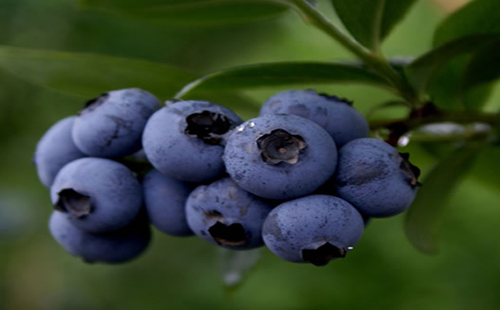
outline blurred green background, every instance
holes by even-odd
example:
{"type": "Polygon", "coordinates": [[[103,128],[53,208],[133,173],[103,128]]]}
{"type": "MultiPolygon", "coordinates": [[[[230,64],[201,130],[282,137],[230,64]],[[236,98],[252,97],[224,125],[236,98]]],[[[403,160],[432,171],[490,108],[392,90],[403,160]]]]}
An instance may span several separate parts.
{"type": "MultiPolygon", "coordinates": [[[[414,249],[405,238],[403,227],[404,216],[372,221],[361,241],[347,259],[334,261],[325,268],[287,263],[264,250],[264,256],[250,276],[237,291],[229,294],[224,290],[214,247],[193,237],[181,239],[169,237],[155,231],[154,239],[148,251],[135,261],[120,266],[90,265],[67,254],[49,235],[47,223],[51,208],[48,190],[39,183],[31,159],[37,141],[51,124],[68,115],[75,114],[87,99],[44,89],[0,69],[0,310],[46,309],[366,309],[500,309],[500,186],[499,149],[488,149],[483,153],[467,178],[456,191],[442,220],[439,256],[427,256],[414,249]]],[[[170,26],[124,16],[81,10],[76,0],[0,0],[0,45],[73,52],[83,52],[149,60],[169,64],[199,76],[213,71],[244,64],[291,60],[331,60],[351,57],[343,49],[321,33],[306,25],[292,12],[257,22],[208,27],[170,26]]],[[[430,48],[433,29],[446,15],[439,6],[429,1],[419,1],[383,46],[388,56],[416,56],[430,48]]],[[[353,99],[356,107],[365,112],[372,106],[391,99],[385,91],[363,86],[320,86],[316,89],[353,99]]],[[[244,95],[256,104],[245,106],[224,101],[247,118],[257,114],[258,105],[280,88],[245,91],[244,95]]],[[[427,173],[437,159],[418,143],[410,143],[406,150],[412,153],[412,161],[427,173]]],[[[500,106],[500,92],[497,88],[486,109],[497,110],[500,106]]],[[[335,19],[329,2],[320,1],[320,9],[335,19]]]]}

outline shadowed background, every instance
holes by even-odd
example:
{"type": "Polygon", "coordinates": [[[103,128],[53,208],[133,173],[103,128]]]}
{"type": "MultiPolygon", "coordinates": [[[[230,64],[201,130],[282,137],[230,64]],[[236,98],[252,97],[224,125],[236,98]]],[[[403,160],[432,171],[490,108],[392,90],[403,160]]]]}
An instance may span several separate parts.
{"type": "MultiPolygon", "coordinates": [[[[266,250],[263,258],[241,287],[230,294],[223,287],[214,247],[194,237],[180,239],[166,236],[155,231],[149,250],[137,260],[119,266],[88,265],[66,253],[51,237],[47,228],[47,221],[52,209],[48,192],[39,182],[31,160],[36,143],[48,127],[63,117],[76,113],[89,98],[62,93],[31,84],[25,78],[0,70],[0,309],[224,309],[439,309],[497,309],[500,304],[500,230],[499,151],[491,149],[484,152],[465,181],[457,189],[442,220],[439,256],[427,256],[414,249],[405,238],[403,227],[404,214],[390,219],[374,220],[367,228],[362,240],[346,259],[334,261],[324,268],[288,263],[279,259],[266,250]]],[[[154,23],[125,16],[81,10],[75,0],[1,0],[0,5],[0,45],[71,52],[82,52],[148,60],[168,64],[197,76],[238,65],[276,61],[345,59],[351,56],[342,48],[314,29],[306,25],[292,12],[257,22],[205,27],[154,23]]],[[[420,54],[430,48],[433,30],[453,6],[439,6],[429,1],[420,1],[412,9],[403,23],[391,34],[383,48],[388,56],[410,56],[420,54]]],[[[316,87],[321,91],[352,99],[357,108],[365,112],[372,106],[391,99],[384,91],[364,86],[332,85],[316,87]]],[[[257,114],[259,105],[271,95],[286,88],[245,91],[241,97],[227,98],[222,103],[249,118],[257,114]]],[[[411,143],[404,150],[412,153],[412,162],[427,172],[436,161],[435,157],[417,143],[411,143]]],[[[485,109],[492,111],[500,108],[500,92],[498,86],[485,109]]],[[[326,1],[320,1],[320,9],[334,19],[333,11],[326,1]]],[[[102,67],[93,68],[98,75],[102,67]]],[[[402,111],[391,111],[397,116],[402,111]]]]}

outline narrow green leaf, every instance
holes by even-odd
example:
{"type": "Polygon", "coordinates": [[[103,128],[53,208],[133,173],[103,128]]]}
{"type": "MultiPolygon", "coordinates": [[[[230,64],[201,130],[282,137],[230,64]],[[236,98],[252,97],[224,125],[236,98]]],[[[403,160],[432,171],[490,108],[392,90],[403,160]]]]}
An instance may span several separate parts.
{"type": "Polygon", "coordinates": [[[405,230],[407,236],[409,240],[416,248],[425,253],[430,254],[436,254],[438,251],[438,242],[439,226],[440,220],[447,206],[448,201],[454,190],[466,174],[480,152],[485,147],[484,143],[476,142],[478,143],[470,143],[452,153],[449,157],[444,159],[439,163],[434,168],[423,181],[423,185],[418,192],[415,200],[408,212],[406,217],[405,230]]]}
{"type": "Polygon", "coordinates": [[[497,35],[475,35],[461,38],[438,47],[421,56],[412,62],[406,69],[407,76],[409,81],[412,85],[420,94],[424,93],[432,79],[447,63],[459,56],[472,53],[499,38],[497,35]]]}
{"type": "Polygon", "coordinates": [[[230,250],[223,248],[218,248],[218,252],[221,274],[224,285],[229,289],[233,289],[240,285],[254,268],[262,256],[261,248],[243,251],[230,250]]]}
{"type": "Polygon", "coordinates": [[[268,0],[156,0],[130,1],[112,0],[81,0],[82,8],[99,10],[124,14],[152,21],[161,22],[162,24],[176,26],[194,26],[215,25],[231,23],[243,23],[275,16],[280,14],[288,9],[285,5],[268,0]]]}
{"type": "Polygon", "coordinates": [[[345,26],[358,42],[370,49],[377,50],[380,44],[390,32],[397,23],[401,21],[406,13],[416,0],[331,0],[339,17],[345,26]]]}
{"type": "Polygon", "coordinates": [[[456,39],[472,35],[495,34],[500,34],[500,24],[498,20],[500,9],[500,1],[496,0],[476,0],[471,2],[458,11],[448,17],[437,29],[434,35],[433,44],[434,46],[438,46],[456,40],[456,39]]]}
{"type": "Polygon", "coordinates": [[[137,87],[147,90],[162,98],[171,98],[178,89],[194,78],[194,76],[172,67],[164,64],[139,60],[98,55],[37,50],[0,46],[0,68],[5,70],[23,79],[45,88],[75,95],[90,97],[105,91],[122,88],[137,87]]]}
{"type": "Polygon", "coordinates": [[[361,67],[353,65],[338,63],[304,62],[284,62],[282,63],[272,63],[252,65],[240,67],[214,73],[201,78],[189,84],[176,95],[177,98],[181,98],[194,91],[213,91],[267,87],[290,85],[317,84],[342,83],[359,83],[370,84],[389,89],[392,87],[383,79],[361,67]]]}

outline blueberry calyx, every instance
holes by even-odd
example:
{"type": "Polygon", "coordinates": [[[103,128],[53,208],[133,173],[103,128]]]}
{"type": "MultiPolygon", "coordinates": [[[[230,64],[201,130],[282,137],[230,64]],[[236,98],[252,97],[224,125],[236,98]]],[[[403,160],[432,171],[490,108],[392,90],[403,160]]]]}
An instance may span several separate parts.
{"type": "Polygon", "coordinates": [[[300,151],[306,148],[306,144],[302,137],[298,135],[293,135],[282,129],[277,129],[268,134],[262,136],[257,140],[257,144],[261,152],[262,159],[268,164],[275,165],[284,162],[291,164],[296,164],[299,160],[299,155],[300,151]]]}
{"type": "Polygon", "coordinates": [[[85,103],[84,108],[83,110],[78,113],[81,114],[85,112],[89,112],[93,110],[94,110],[108,99],[109,95],[108,93],[103,93],[103,94],[96,98],[90,100],[85,103]]]}
{"type": "Polygon", "coordinates": [[[89,196],[80,193],[70,188],[68,189],[64,189],[58,193],[59,198],[54,206],[55,210],[66,213],[67,212],[71,213],[75,218],[81,218],[91,213],[91,200],[89,196]]]}
{"type": "Polygon", "coordinates": [[[208,231],[212,237],[219,245],[226,246],[241,246],[246,244],[248,239],[244,229],[242,225],[238,223],[235,223],[230,225],[226,225],[218,221],[208,229],[208,231]]]}
{"type": "Polygon", "coordinates": [[[186,117],[187,126],[184,132],[188,135],[194,136],[207,144],[216,145],[220,143],[222,136],[227,133],[232,126],[232,122],[225,116],[221,114],[208,111],[202,111],[204,112],[191,114],[186,117]]]}
{"type": "Polygon", "coordinates": [[[319,247],[315,249],[302,249],[302,256],[304,261],[309,262],[316,266],[323,266],[327,265],[330,260],[334,258],[344,258],[348,251],[344,248],[340,248],[336,247],[327,241],[326,243],[319,247]]]}
{"type": "Polygon", "coordinates": [[[416,187],[422,186],[422,184],[418,181],[418,177],[419,177],[421,172],[419,168],[411,163],[409,160],[409,153],[399,153],[400,155],[403,159],[400,165],[400,169],[401,169],[411,176],[409,182],[411,186],[415,188],[416,187]]]}

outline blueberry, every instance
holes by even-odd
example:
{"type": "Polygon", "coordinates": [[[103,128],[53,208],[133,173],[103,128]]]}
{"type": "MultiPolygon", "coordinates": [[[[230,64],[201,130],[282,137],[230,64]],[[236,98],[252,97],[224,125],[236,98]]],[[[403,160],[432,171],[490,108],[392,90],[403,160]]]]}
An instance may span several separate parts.
{"type": "Polygon", "coordinates": [[[370,217],[388,217],[402,212],[408,208],[414,200],[419,183],[418,178],[420,171],[408,161],[408,154],[399,153],[395,148],[380,140],[369,138],[364,138],[352,141],[341,148],[339,152],[339,160],[336,177],[336,189],[338,196],[350,202],[364,214],[370,217]]]}
{"type": "Polygon", "coordinates": [[[229,178],[225,178],[214,182],[209,185],[203,185],[196,188],[190,195],[186,204],[186,214],[188,223],[194,233],[200,237],[207,241],[221,246],[227,248],[240,250],[254,248],[263,245],[261,234],[262,225],[266,217],[273,207],[272,204],[257,197],[241,189],[234,181],[229,178]]]}
{"type": "Polygon", "coordinates": [[[224,165],[221,157],[223,152],[226,137],[232,129],[243,121],[235,113],[219,105],[210,102],[200,101],[179,101],[160,110],[153,115],[148,122],[143,135],[143,145],[145,153],[153,166],[163,173],[188,182],[205,182],[216,178],[224,173],[224,165]]]}
{"type": "Polygon", "coordinates": [[[106,157],[110,158],[123,156],[131,154],[137,151],[141,148],[141,138],[143,130],[148,119],[154,112],[160,108],[161,102],[151,94],[143,90],[134,88],[112,91],[108,92],[95,99],[88,102],[85,109],[81,111],[75,122],[72,134],[76,145],[83,153],[96,157],[106,157]]]}
{"type": "Polygon", "coordinates": [[[76,117],[72,116],[63,119],[59,121],[51,127],[49,129],[38,142],[34,157],[34,162],[36,165],[38,176],[43,185],[50,188],[57,174],[64,165],[74,160],[85,156],[76,146],[73,141],[71,133],[76,117]]]}
{"type": "Polygon", "coordinates": [[[269,214],[263,225],[263,238],[266,245],[274,254],[285,260],[298,263],[311,263],[318,266],[326,265],[330,260],[345,256],[360,239],[363,233],[364,225],[363,219],[357,210],[347,202],[337,197],[325,195],[311,195],[282,203],[269,214]]]}
{"type": "Polygon", "coordinates": [[[55,209],[65,214],[72,224],[85,231],[97,233],[116,230],[129,224],[138,214],[142,205],[142,188],[133,173],[126,167],[109,159],[91,158],[82,158],[74,161],[63,167],[57,176],[51,189],[51,198],[55,209]]]}
{"type": "Polygon", "coordinates": [[[333,138],[338,148],[352,140],[360,138],[367,137],[369,133],[369,126],[367,120],[353,107],[351,102],[337,97],[323,94],[319,94],[313,90],[301,90],[297,91],[284,91],[273,96],[262,106],[260,115],[281,113],[297,115],[308,119],[318,124],[326,130],[333,138]]]}
{"type": "Polygon", "coordinates": [[[149,226],[147,222],[140,217],[128,226],[112,232],[100,234],[90,233],[82,230],[74,226],[72,222],[63,213],[55,211],[52,215],[49,222],[49,229],[52,235],[59,244],[67,251],[73,255],[80,257],[87,262],[118,263],[128,261],[136,257],[145,251],[150,241],[151,236],[149,226]]]}
{"type": "Polygon", "coordinates": [[[226,147],[223,157],[227,171],[239,186],[256,195],[271,199],[287,199],[309,194],[318,188],[334,174],[337,160],[337,151],[334,141],[323,128],[311,121],[294,115],[277,114],[261,116],[250,120],[239,126],[229,138],[226,147]]]}
{"type": "Polygon", "coordinates": [[[145,176],[142,183],[143,187],[145,205],[149,220],[154,226],[164,233],[175,236],[188,236],[193,234],[187,223],[185,212],[185,204],[188,197],[192,190],[192,185],[165,175],[153,169],[145,176]]]}

